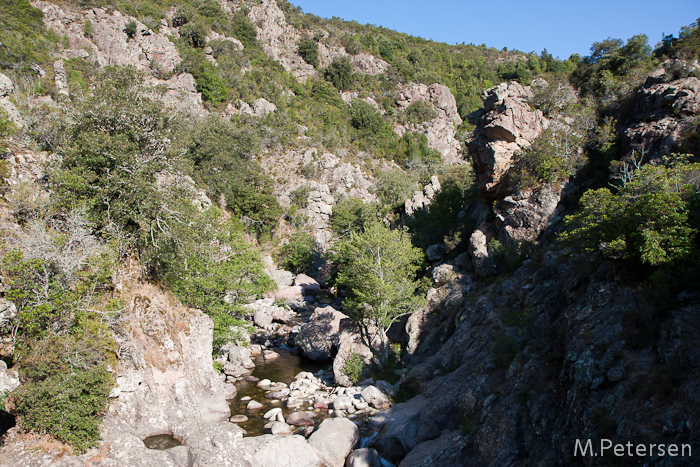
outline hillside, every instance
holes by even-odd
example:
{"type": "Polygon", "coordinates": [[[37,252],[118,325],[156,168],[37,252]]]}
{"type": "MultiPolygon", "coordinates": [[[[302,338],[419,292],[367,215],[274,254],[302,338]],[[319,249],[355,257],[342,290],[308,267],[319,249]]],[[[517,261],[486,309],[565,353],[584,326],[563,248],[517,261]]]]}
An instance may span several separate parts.
{"type": "Polygon", "coordinates": [[[590,56],[556,60],[552,56],[468,45],[446,45],[378,27],[305,13],[284,0],[0,1],[0,147],[1,205],[0,292],[0,465],[327,465],[471,466],[562,465],[694,465],[687,451],[698,446],[698,248],[700,244],[700,30],[696,21],[652,50],[645,35],[593,43],[590,56]],[[240,392],[259,379],[250,372],[290,352],[315,371],[258,384],[265,411],[250,409],[240,392]],[[597,450],[603,441],[647,446],[644,454],[576,454],[575,445],[590,439],[597,450]],[[180,444],[154,450],[143,441],[163,434],[180,444]],[[244,435],[265,412],[265,436],[244,435]]]}

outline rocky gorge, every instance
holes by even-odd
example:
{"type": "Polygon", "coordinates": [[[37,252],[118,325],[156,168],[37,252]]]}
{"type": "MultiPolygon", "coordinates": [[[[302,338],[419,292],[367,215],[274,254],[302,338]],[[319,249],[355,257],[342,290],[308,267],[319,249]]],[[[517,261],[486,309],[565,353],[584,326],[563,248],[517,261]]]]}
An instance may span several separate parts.
{"type": "MultiPolygon", "coordinates": [[[[697,136],[700,131],[700,68],[694,59],[656,61],[616,104],[594,108],[591,97],[553,72],[538,78],[484,86],[478,105],[467,112],[464,90],[432,72],[419,73],[436,50],[408,53],[411,40],[396,39],[390,56],[386,38],[303,15],[284,1],[201,3],[249,27],[212,27],[200,38],[184,19],[217,25],[205,8],[170,8],[157,20],[135,8],[31,2],[44,28],[61,38],[42,67],[0,71],[0,115],[13,125],[2,142],[4,179],[0,217],[4,243],[24,252],[26,263],[3,250],[0,307],[1,466],[146,466],[335,467],[641,465],[694,465],[690,456],[649,455],[624,458],[576,455],[576,443],[586,439],[685,446],[698,452],[699,292],[692,282],[694,248],[672,236],[684,232],[697,244],[697,136]],[[111,385],[99,427],[100,441],[79,453],[40,430],[23,430],[16,396],[31,386],[29,350],[43,335],[21,335],[55,289],[68,296],[83,290],[75,272],[65,276],[66,290],[44,281],[42,302],[31,305],[16,292],[19,274],[12,261],[25,267],[53,260],[37,281],[57,270],[80,271],[92,281],[92,265],[110,247],[118,259],[87,288],[88,300],[51,310],[61,316],[44,329],[56,349],[75,349],[65,357],[71,375],[89,367],[78,343],[109,329],[109,337],[87,351],[104,356],[111,385]],[[336,261],[336,247],[374,219],[388,230],[411,232],[421,249],[420,306],[400,316],[382,333],[362,319],[364,309],[349,305],[354,293],[336,283],[346,264],[336,261]],[[166,111],[136,121],[148,130],[137,138],[110,140],[105,153],[89,153],[102,140],[80,140],[80,122],[99,111],[77,111],[85,96],[96,88],[87,76],[122,67],[145,73],[139,87],[139,105],[161,104],[166,111]],[[683,166],[668,192],[685,198],[652,199],[628,222],[622,207],[611,216],[599,204],[586,221],[612,217],[612,224],[642,226],[641,232],[626,236],[605,224],[618,237],[596,237],[594,248],[564,240],[590,191],[607,201],[642,182],[627,203],[665,191],[653,182],[683,166]],[[136,200],[143,185],[155,187],[140,203],[138,215],[117,227],[119,197],[104,191],[93,201],[86,193],[111,176],[136,200]],[[103,159],[119,161],[81,186],[78,173],[58,169],[80,150],[88,151],[91,177],[103,159]],[[310,239],[303,266],[280,254],[301,232],[310,239]],[[193,273],[212,251],[211,271],[240,255],[245,263],[216,276],[193,273]],[[184,137],[176,131],[148,139],[170,120],[204,125],[184,137]],[[80,190],[86,222],[78,221],[71,203],[51,204],[69,190],[80,190]],[[356,77],[354,89],[333,81],[333,64],[356,77]],[[122,180],[153,161],[165,164],[137,182],[122,180]],[[200,171],[209,143],[229,152],[200,171]],[[226,78],[228,98],[213,102],[214,75],[226,78]],[[134,148],[139,163],[129,166],[111,151],[134,148]],[[214,190],[230,166],[242,169],[227,188],[214,190]],[[316,61],[301,52],[303,40],[315,42],[316,61]],[[346,231],[338,227],[345,206],[353,216],[346,231]],[[661,220],[643,217],[660,205],[668,209],[661,220]],[[634,259],[633,245],[643,240],[646,256],[634,259]],[[225,289],[215,307],[205,299],[217,295],[218,280],[225,289]],[[416,81],[395,77],[410,64],[416,81]],[[177,256],[178,248],[192,244],[196,254],[177,256]],[[377,349],[384,348],[393,360],[383,363],[377,349]],[[279,210],[269,227],[262,215],[279,210]],[[173,270],[189,277],[183,287],[173,270]],[[246,292],[257,280],[266,286],[246,292]]],[[[497,66],[520,60],[517,54],[493,61],[497,66]]],[[[101,124],[117,134],[118,118],[101,124]]],[[[464,56],[463,70],[481,62],[464,56]]]]}

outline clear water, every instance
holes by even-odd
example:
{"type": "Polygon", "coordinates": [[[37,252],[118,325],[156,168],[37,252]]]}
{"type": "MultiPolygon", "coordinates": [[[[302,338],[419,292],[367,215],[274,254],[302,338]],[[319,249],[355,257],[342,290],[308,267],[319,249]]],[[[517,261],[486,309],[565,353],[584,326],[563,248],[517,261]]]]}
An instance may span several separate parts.
{"type": "MultiPolygon", "coordinates": [[[[247,436],[256,436],[264,434],[262,427],[269,421],[262,417],[270,408],[281,407],[285,417],[294,411],[301,410],[314,411],[313,407],[306,404],[298,409],[287,409],[283,403],[265,398],[266,391],[261,389],[254,383],[243,380],[235,383],[238,392],[236,398],[229,401],[231,411],[231,415],[241,414],[249,417],[248,421],[237,425],[247,431],[247,436]],[[248,401],[239,400],[248,395],[254,400],[263,404],[264,408],[254,411],[250,411],[246,408],[248,401]]],[[[306,371],[315,373],[320,370],[329,371],[332,364],[314,362],[298,355],[296,351],[290,348],[276,348],[274,349],[280,356],[276,359],[266,362],[260,354],[253,357],[256,366],[252,374],[261,380],[268,379],[274,382],[282,382],[288,385],[299,372],[306,371]]],[[[319,412],[315,420],[319,422],[327,416],[327,412],[319,412]]]]}

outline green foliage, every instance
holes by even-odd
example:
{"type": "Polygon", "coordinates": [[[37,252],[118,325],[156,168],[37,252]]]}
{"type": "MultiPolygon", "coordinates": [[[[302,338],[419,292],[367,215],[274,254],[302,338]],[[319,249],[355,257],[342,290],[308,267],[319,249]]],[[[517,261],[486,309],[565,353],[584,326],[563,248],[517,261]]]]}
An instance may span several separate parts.
{"type": "Polygon", "coordinates": [[[415,124],[419,124],[433,119],[437,117],[437,114],[431,104],[421,100],[416,100],[407,107],[405,111],[408,121],[415,124]]]}
{"type": "Polygon", "coordinates": [[[249,19],[243,11],[238,11],[232,15],[230,20],[231,26],[231,31],[232,35],[241,41],[245,47],[257,47],[257,31],[254,24],[249,19]]]}
{"type": "Polygon", "coordinates": [[[206,37],[209,32],[209,27],[204,21],[198,20],[194,20],[196,21],[188,22],[180,28],[180,33],[181,37],[185,38],[192,47],[199,48],[204,48],[206,45],[206,37]]]}
{"type": "Polygon", "coordinates": [[[314,98],[319,99],[332,106],[341,107],[345,105],[336,89],[329,82],[322,80],[314,80],[312,86],[311,93],[314,98]]]}
{"type": "Polygon", "coordinates": [[[311,190],[311,187],[307,185],[304,185],[294,190],[289,194],[293,204],[300,208],[304,208],[308,207],[308,195],[311,190]]]}
{"type": "Polygon", "coordinates": [[[376,184],[376,193],[384,206],[393,209],[399,207],[404,204],[405,200],[411,198],[418,185],[417,178],[414,173],[406,172],[400,169],[381,171],[376,184]]]}
{"type": "Polygon", "coordinates": [[[676,59],[691,60],[700,57],[700,19],[687,26],[682,27],[679,33],[678,38],[674,38],[673,35],[663,35],[661,46],[654,51],[655,56],[659,58],[666,57],[676,59]]]}
{"type": "Polygon", "coordinates": [[[202,93],[203,100],[209,102],[215,106],[227,100],[229,96],[229,90],[227,85],[217,72],[216,67],[209,62],[202,62],[200,66],[192,72],[197,84],[197,90],[202,93]]]}
{"type": "Polygon", "coordinates": [[[470,166],[465,165],[446,169],[440,177],[441,189],[435,196],[428,210],[418,210],[414,212],[412,221],[408,225],[414,236],[414,244],[426,249],[431,244],[440,243],[451,244],[454,237],[460,238],[462,231],[470,235],[473,228],[472,221],[467,218],[460,219],[459,215],[477,196],[476,183],[475,178],[470,166]]]}
{"type": "Polygon", "coordinates": [[[182,5],[178,7],[172,19],[172,25],[175,27],[180,27],[194,20],[196,12],[188,5],[182,5]]]}
{"type": "Polygon", "coordinates": [[[58,208],[85,204],[97,226],[104,226],[112,221],[132,232],[155,216],[161,207],[154,183],[155,174],[168,166],[167,142],[172,138],[173,119],[163,111],[163,104],[153,101],[142,93],[142,75],[131,68],[112,68],[105,71],[93,95],[79,106],[74,122],[69,130],[69,139],[64,148],[65,154],[60,167],[53,173],[51,181],[61,200],[58,208]]]}
{"type": "Polygon", "coordinates": [[[392,131],[390,124],[383,119],[381,115],[373,105],[363,100],[355,99],[352,104],[351,111],[351,122],[352,126],[361,131],[365,131],[375,134],[390,135],[392,131]]]}
{"type": "Polygon", "coordinates": [[[416,276],[422,265],[423,255],[421,250],[412,246],[408,232],[403,228],[391,230],[377,221],[365,226],[363,233],[351,233],[349,238],[339,240],[334,247],[336,261],[340,264],[336,285],[347,290],[348,296],[344,304],[355,320],[366,325],[374,325],[383,333],[400,317],[417,309],[424,300],[416,294],[419,284],[416,276]]]}
{"type": "Polygon", "coordinates": [[[700,169],[699,164],[675,164],[667,166],[656,166],[646,165],[634,171],[631,177],[614,193],[608,188],[587,191],[580,200],[581,211],[565,218],[570,230],[560,236],[578,249],[599,253],[608,258],[629,260],[655,266],[673,262],[688,256],[693,250],[693,239],[697,230],[689,223],[689,211],[691,203],[696,199],[698,189],[696,179],[700,169]]]}
{"type": "Polygon", "coordinates": [[[361,355],[357,352],[351,351],[344,364],[341,372],[349,378],[353,385],[358,383],[362,375],[365,364],[363,359],[361,355]]]}
{"type": "Polygon", "coordinates": [[[127,22],[125,26],[124,31],[127,36],[127,41],[134,38],[137,32],[137,26],[136,21],[132,20],[128,22],[127,22]]]}
{"type": "Polygon", "coordinates": [[[342,57],[334,59],[324,72],[324,78],[333,84],[336,89],[343,91],[350,89],[354,81],[354,76],[352,71],[353,66],[350,60],[346,55],[342,57]]]}
{"type": "Polygon", "coordinates": [[[298,45],[297,52],[305,61],[315,67],[318,67],[319,63],[318,52],[318,45],[316,41],[312,38],[307,38],[299,41],[298,45]]]}
{"type": "Polygon", "coordinates": [[[84,30],[84,36],[88,38],[92,38],[94,30],[93,29],[92,22],[88,19],[87,18],[84,22],[83,26],[84,30]]]}
{"type": "Polygon", "coordinates": [[[398,140],[394,148],[392,148],[393,160],[409,169],[414,169],[426,164],[438,166],[442,164],[442,158],[440,154],[428,146],[427,136],[424,134],[419,134],[411,132],[406,132],[401,139],[398,140]]]}
{"type": "Polygon", "coordinates": [[[315,256],[317,255],[318,249],[316,242],[312,236],[305,232],[297,232],[288,242],[281,247],[278,255],[278,259],[284,268],[297,274],[309,272],[315,256]]]}
{"type": "Polygon", "coordinates": [[[43,15],[42,11],[30,5],[27,0],[0,0],[0,30],[3,36],[0,42],[0,69],[20,68],[22,72],[31,73],[30,64],[49,60],[49,52],[52,47],[52,40],[45,30],[43,22],[43,15]]]}
{"type": "Polygon", "coordinates": [[[194,128],[187,154],[188,158],[192,160],[195,166],[195,173],[208,185],[209,191],[216,200],[222,195],[226,202],[227,207],[257,234],[265,236],[269,235],[284,212],[274,196],[272,181],[253,158],[255,142],[249,133],[218,117],[212,116],[194,128]]]}
{"type": "Polygon", "coordinates": [[[78,453],[84,453],[88,448],[96,446],[100,438],[99,425],[108,405],[108,397],[113,384],[112,376],[103,365],[69,369],[61,363],[59,371],[54,371],[45,378],[21,386],[13,395],[15,411],[19,418],[19,422],[25,429],[46,433],[73,446],[78,453]]]}
{"type": "Polygon", "coordinates": [[[361,199],[349,198],[336,204],[333,210],[330,221],[331,228],[336,235],[341,238],[349,237],[352,233],[358,234],[363,232],[366,226],[375,223],[380,220],[380,211],[379,206],[374,203],[364,203],[361,199]]]}
{"type": "Polygon", "coordinates": [[[651,48],[648,44],[647,35],[635,35],[623,45],[623,41],[619,39],[608,39],[592,44],[590,56],[583,58],[574,71],[571,77],[571,81],[579,90],[583,96],[591,96],[599,99],[604,103],[623,97],[629,93],[632,87],[641,82],[654,65],[654,61],[651,48]]]}
{"type": "Polygon", "coordinates": [[[220,209],[212,207],[202,213],[185,200],[173,206],[170,219],[165,219],[166,226],[151,231],[145,240],[149,245],[145,258],[159,279],[166,285],[186,304],[201,309],[214,317],[226,318],[222,315],[235,316],[239,311],[237,305],[252,297],[260,295],[270,288],[271,280],[265,273],[259,254],[244,241],[240,225],[232,220],[222,221],[220,209]]]}
{"type": "Polygon", "coordinates": [[[225,17],[225,14],[220,5],[216,0],[202,0],[197,7],[197,13],[204,17],[209,18],[216,18],[225,17]]]}

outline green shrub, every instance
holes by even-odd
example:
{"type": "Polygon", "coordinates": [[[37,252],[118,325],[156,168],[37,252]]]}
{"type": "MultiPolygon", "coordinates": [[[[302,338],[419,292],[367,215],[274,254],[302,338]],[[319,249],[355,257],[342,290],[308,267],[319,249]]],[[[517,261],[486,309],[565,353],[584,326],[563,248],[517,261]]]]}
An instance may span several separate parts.
{"type": "Polygon", "coordinates": [[[78,453],[84,453],[88,448],[96,446],[100,438],[99,428],[102,416],[108,407],[108,398],[113,382],[112,376],[104,366],[93,366],[86,369],[79,368],[54,374],[40,381],[23,385],[13,394],[15,412],[18,416],[20,424],[26,429],[46,433],[73,446],[78,453]]]}
{"type": "Polygon", "coordinates": [[[381,134],[388,135],[392,133],[391,126],[386,122],[385,122],[381,115],[373,105],[363,100],[355,99],[352,104],[351,111],[351,123],[356,129],[376,134],[381,134]]]}
{"type": "Polygon", "coordinates": [[[235,37],[241,41],[245,47],[253,47],[257,46],[257,31],[254,24],[249,19],[243,11],[238,11],[232,15],[230,20],[231,26],[231,31],[234,37],[235,37]]]}
{"type": "Polygon", "coordinates": [[[297,53],[308,63],[317,68],[319,64],[318,53],[318,45],[316,41],[312,38],[308,38],[306,39],[302,39],[298,44],[297,53]]]}
{"type": "Polygon", "coordinates": [[[694,237],[697,231],[689,222],[690,205],[698,195],[694,184],[700,169],[700,164],[674,164],[667,167],[646,165],[635,171],[629,180],[615,194],[608,188],[587,191],[580,200],[581,211],[566,217],[565,221],[570,230],[562,234],[561,238],[569,242],[574,247],[585,251],[596,252],[608,258],[630,260],[654,266],[670,263],[689,256],[694,248],[694,237]]]}
{"type": "Polygon", "coordinates": [[[421,100],[417,100],[408,105],[405,111],[407,118],[411,123],[418,124],[431,120],[437,117],[437,113],[431,104],[421,100]]]}
{"type": "Polygon", "coordinates": [[[204,17],[209,18],[218,18],[225,17],[225,14],[220,5],[217,1],[213,0],[203,0],[197,8],[197,12],[204,17]]]}
{"type": "Polygon", "coordinates": [[[357,352],[351,351],[346,360],[344,364],[341,372],[349,378],[353,385],[359,382],[363,372],[365,364],[363,359],[361,355],[357,352]]]}
{"type": "Polygon", "coordinates": [[[180,29],[180,33],[181,37],[184,37],[191,46],[197,48],[204,48],[206,45],[206,37],[209,32],[209,27],[204,21],[196,20],[196,21],[185,23],[180,29]]]}
{"type": "Polygon", "coordinates": [[[175,27],[180,27],[194,20],[196,12],[190,7],[186,5],[183,5],[178,7],[172,19],[172,25],[175,27]]]}
{"type": "Polygon", "coordinates": [[[307,185],[303,185],[294,190],[289,194],[293,204],[300,208],[304,208],[308,207],[308,195],[311,190],[311,187],[307,185]]]}
{"type": "Polygon", "coordinates": [[[93,29],[92,23],[89,19],[85,19],[83,27],[84,27],[84,36],[88,38],[92,38],[94,30],[93,29]]]}
{"type": "Polygon", "coordinates": [[[418,185],[416,175],[399,169],[382,171],[376,183],[376,193],[383,205],[391,209],[402,206],[406,200],[411,198],[418,185]]]}
{"type": "Polygon", "coordinates": [[[137,26],[136,21],[132,20],[128,22],[127,22],[125,26],[124,31],[126,33],[127,37],[127,41],[134,38],[137,32],[137,26]]]}
{"type": "Polygon", "coordinates": [[[324,72],[324,78],[333,84],[336,89],[342,91],[350,89],[354,80],[354,76],[352,71],[353,66],[350,60],[347,56],[342,56],[344,57],[334,59],[324,72]]]}
{"type": "Polygon", "coordinates": [[[379,206],[375,203],[364,203],[361,199],[350,198],[336,204],[333,210],[330,221],[331,228],[336,235],[341,238],[347,237],[354,233],[361,233],[367,225],[371,224],[378,221],[380,217],[380,211],[379,206]]]}
{"type": "Polygon", "coordinates": [[[298,232],[286,244],[281,247],[278,255],[278,259],[284,268],[298,274],[309,272],[315,256],[317,255],[318,247],[313,237],[309,234],[305,232],[298,232]]]}

